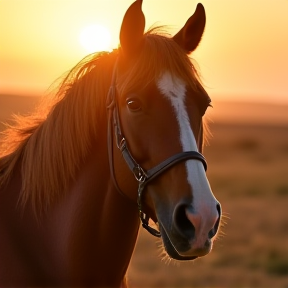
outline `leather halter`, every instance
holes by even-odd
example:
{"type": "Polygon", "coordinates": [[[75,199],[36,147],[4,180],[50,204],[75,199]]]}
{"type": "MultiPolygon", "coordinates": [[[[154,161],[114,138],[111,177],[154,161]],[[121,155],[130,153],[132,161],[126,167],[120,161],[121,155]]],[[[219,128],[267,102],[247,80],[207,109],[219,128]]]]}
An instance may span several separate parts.
{"type": "Polygon", "coordinates": [[[109,112],[108,127],[108,131],[107,135],[108,139],[108,149],[110,172],[115,186],[120,194],[131,200],[126,194],[121,191],[116,180],[113,162],[113,127],[114,130],[117,148],[121,151],[123,157],[138,183],[138,193],[137,202],[140,219],[144,228],[153,235],[157,237],[161,237],[160,232],[149,226],[149,217],[142,209],[142,196],[144,189],[148,183],[171,167],[180,162],[191,159],[197,160],[201,161],[206,172],[207,166],[206,160],[202,154],[196,151],[189,151],[183,152],[173,155],[154,167],[146,171],[141,167],[133,157],[130,152],[123,134],[122,134],[119,115],[118,103],[116,97],[116,79],[117,59],[113,69],[112,79],[107,98],[107,108],[109,112]]]}

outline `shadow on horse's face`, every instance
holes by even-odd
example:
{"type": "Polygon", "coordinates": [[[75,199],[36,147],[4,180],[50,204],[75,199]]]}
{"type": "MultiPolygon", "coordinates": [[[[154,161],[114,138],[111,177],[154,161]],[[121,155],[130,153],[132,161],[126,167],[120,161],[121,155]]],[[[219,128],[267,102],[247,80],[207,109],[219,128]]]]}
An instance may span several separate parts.
{"type": "MultiPolygon", "coordinates": [[[[128,10],[125,15],[120,32],[121,51],[117,76],[121,87],[121,82],[127,76],[131,82],[138,78],[138,83],[128,89],[118,90],[117,103],[119,114],[119,124],[125,137],[124,154],[130,154],[126,160],[131,171],[138,170],[137,165],[141,166],[141,174],[139,178],[138,203],[142,224],[149,231],[148,222],[141,217],[142,211],[159,224],[160,234],[152,231],[153,236],[162,236],[165,249],[170,257],[179,260],[190,260],[208,254],[212,247],[213,240],[218,230],[221,214],[221,209],[211,190],[205,173],[206,167],[205,158],[199,153],[202,149],[202,118],[210,102],[209,97],[192,72],[187,72],[187,55],[197,47],[201,39],[205,24],[205,12],[202,5],[198,5],[196,11],[181,30],[161,48],[166,49],[171,44],[170,53],[154,53],[151,49],[157,45],[151,45],[146,64],[139,69],[139,61],[143,61],[144,45],[147,49],[147,35],[143,35],[145,19],[141,9],[141,1],[136,1],[128,10]],[[147,65],[157,70],[154,76],[146,80],[144,75],[139,77],[147,65]],[[173,63],[164,67],[169,60],[173,63]],[[171,51],[177,49],[177,54],[171,51]]],[[[128,177],[122,162],[117,160],[121,159],[117,156],[114,160],[116,179],[120,188],[129,198],[136,202],[136,187],[127,186],[128,177]]]]}

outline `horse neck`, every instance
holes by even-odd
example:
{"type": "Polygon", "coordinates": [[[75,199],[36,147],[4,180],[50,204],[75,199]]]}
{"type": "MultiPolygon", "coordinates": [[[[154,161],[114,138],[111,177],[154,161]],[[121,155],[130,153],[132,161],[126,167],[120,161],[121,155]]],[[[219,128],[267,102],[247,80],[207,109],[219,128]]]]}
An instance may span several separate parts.
{"type": "MultiPolygon", "coordinates": [[[[69,235],[69,239],[65,240],[61,237],[64,245],[71,243],[69,251],[73,251],[73,255],[68,255],[78,261],[69,261],[75,266],[71,268],[74,274],[85,275],[90,268],[92,270],[87,274],[97,275],[97,285],[105,287],[119,287],[124,277],[132,255],[137,238],[139,225],[137,205],[128,200],[117,191],[113,183],[110,173],[106,141],[91,146],[96,148],[88,155],[79,175],[71,190],[68,201],[67,209],[64,210],[60,202],[58,211],[56,214],[60,213],[62,220],[64,217],[69,224],[70,230],[66,233],[62,231],[63,235],[69,235]]],[[[106,132],[102,131],[102,139],[106,139],[106,132]]],[[[56,219],[60,215],[54,215],[56,219]]]]}
{"type": "MultiPolygon", "coordinates": [[[[125,287],[124,282],[126,272],[134,248],[138,233],[139,222],[138,218],[137,205],[129,201],[118,192],[114,186],[110,173],[107,149],[107,142],[101,139],[101,143],[94,143],[93,148],[83,162],[76,177],[71,184],[68,190],[47,212],[44,218],[38,223],[29,204],[25,207],[24,212],[20,209],[14,210],[19,193],[21,182],[19,178],[20,168],[12,175],[9,183],[1,193],[0,212],[2,218],[20,233],[22,249],[28,251],[29,259],[18,262],[17,253],[9,248],[19,245],[19,239],[9,234],[9,247],[0,246],[0,252],[11,259],[11,275],[18,269],[25,271],[32,277],[35,271],[51,271],[55,280],[52,284],[71,286],[81,286],[81,283],[89,281],[89,285],[99,287],[125,287]],[[37,267],[32,266],[30,259],[37,259],[37,267]],[[10,198],[15,194],[14,199],[10,198]]],[[[102,131],[102,139],[106,139],[106,132],[102,131]]],[[[0,232],[3,227],[0,220],[0,232]]]]}

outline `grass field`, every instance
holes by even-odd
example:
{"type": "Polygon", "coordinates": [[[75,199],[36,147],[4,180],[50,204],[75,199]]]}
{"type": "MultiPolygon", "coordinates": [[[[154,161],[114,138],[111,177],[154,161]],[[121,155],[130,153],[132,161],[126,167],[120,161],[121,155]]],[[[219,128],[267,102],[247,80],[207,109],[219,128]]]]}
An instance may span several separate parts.
{"type": "MultiPolygon", "coordinates": [[[[208,177],[214,193],[222,205],[224,216],[222,230],[210,255],[192,262],[176,263],[172,261],[168,264],[159,257],[160,252],[159,243],[145,231],[141,229],[138,240],[128,273],[129,282],[131,287],[140,288],[165,287],[170,288],[183,287],[234,287],[259,287],[288,288],[288,158],[288,107],[245,104],[240,105],[223,103],[219,103],[215,108],[214,122],[210,125],[213,136],[210,140],[210,144],[204,152],[208,162],[208,177]]],[[[7,119],[12,111],[22,113],[30,109],[36,101],[32,98],[10,98],[0,97],[0,121],[7,119]]]]}

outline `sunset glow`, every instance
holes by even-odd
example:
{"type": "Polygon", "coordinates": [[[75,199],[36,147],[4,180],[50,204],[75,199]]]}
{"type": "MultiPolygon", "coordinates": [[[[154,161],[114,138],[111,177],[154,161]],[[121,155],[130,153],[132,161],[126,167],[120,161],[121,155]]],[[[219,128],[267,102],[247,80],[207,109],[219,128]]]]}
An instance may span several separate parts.
{"type": "Polygon", "coordinates": [[[98,51],[107,51],[111,50],[111,37],[110,32],[105,26],[94,24],[95,25],[90,25],[85,27],[81,32],[79,38],[79,40],[86,52],[90,53],[98,51]]]}
{"type": "MultiPolygon", "coordinates": [[[[117,48],[119,43],[119,32],[123,16],[133,0],[110,1],[88,0],[63,1],[37,0],[0,0],[0,27],[6,27],[1,30],[0,39],[1,44],[0,55],[0,94],[18,94],[41,95],[50,85],[54,80],[70,69],[84,57],[92,52],[117,48]]],[[[288,35],[287,31],[288,23],[288,0],[270,1],[259,1],[223,0],[219,1],[201,0],[206,10],[206,28],[200,45],[192,55],[199,65],[205,87],[211,98],[216,100],[270,102],[288,103],[288,35]]],[[[180,29],[195,10],[198,0],[184,0],[178,3],[172,1],[162,0],[152,1],[144,0],[142,5],[146,18],[146,30],[155,25],[168,25],[168,30],[172,35],[180,29]]]]}

